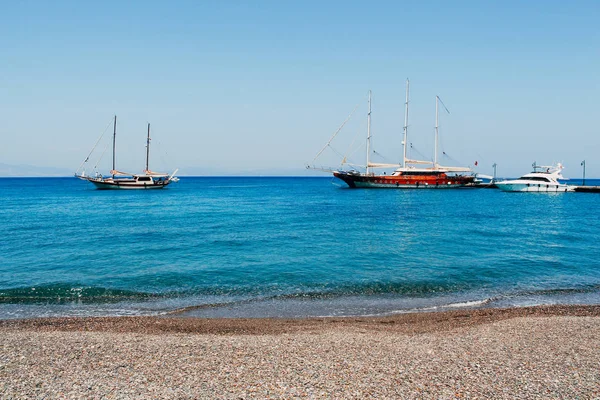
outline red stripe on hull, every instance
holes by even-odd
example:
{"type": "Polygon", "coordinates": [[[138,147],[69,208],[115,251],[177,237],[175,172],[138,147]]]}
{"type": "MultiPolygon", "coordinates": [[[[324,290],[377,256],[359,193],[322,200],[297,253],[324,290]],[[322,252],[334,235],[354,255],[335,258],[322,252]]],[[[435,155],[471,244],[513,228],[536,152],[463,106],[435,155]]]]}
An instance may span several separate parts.
{"type": "Polygon", "coordinates": [[[371,175],[367,176],[363,175],[335,172],[334,176],[342,180],[352,188],[436,188],[459,187],[474,183],[474,177],[462,175],[449,176],[444,173],[433,174],[429,175],[408,175],[404,176],[400,175],[396,176],[384,175],[371,175]]]}

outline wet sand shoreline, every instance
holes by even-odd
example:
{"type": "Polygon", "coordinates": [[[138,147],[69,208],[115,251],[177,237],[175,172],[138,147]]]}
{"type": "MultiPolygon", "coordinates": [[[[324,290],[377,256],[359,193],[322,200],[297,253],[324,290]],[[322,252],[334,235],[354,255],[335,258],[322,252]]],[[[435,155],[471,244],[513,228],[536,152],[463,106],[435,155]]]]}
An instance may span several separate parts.
{"type": "Polygon", "coordinates": [[[8,320],[0,320],[0,330],[72,331],[126,332],[150,334],[171,333],[223,334],[276,334],[323,330],[349,326],[387,330],[405,334],[435,332],[520,317],[561,316],[579,316],[600,317],[600,305],[553,305],[528,307],[464,309],[452,311],[407,313],[381,317],[333,317],[311,318],[205,318],[162,316],[118,317],[58,317],[8,320]]]}

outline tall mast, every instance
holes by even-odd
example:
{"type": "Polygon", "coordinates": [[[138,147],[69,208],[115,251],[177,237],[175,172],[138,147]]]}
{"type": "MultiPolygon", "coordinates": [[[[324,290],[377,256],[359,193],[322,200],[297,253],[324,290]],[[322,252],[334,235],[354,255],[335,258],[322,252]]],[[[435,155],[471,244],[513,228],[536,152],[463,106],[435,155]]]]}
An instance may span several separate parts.
{"type": "Polygon", "coordinates": [[[367,152],[367,157],[366,161],[367,163],[366,168],[366,172],[368,175],[370,171],[369,167],[370,161],[370,142],[371,136],[370,132],[371,122],[371,90],[369,90],[368,107],[368,116],[367,137],[367,144],[366,148],[367,152]]]}
{"type": "Polygon", "coordinates": [[[114,125],[113,140],[113,144],[112,163],[112,175],[114,179],[115,173],[115,160],[116,140],[116,131],[117,121],[117,117],[115,114],[114,121],[114,125]]]}
{"type": "Polygon", "coordinates": [[[407,156],[406,158],[407,150],[407,134],[408,124],[409,102],[409,80],[407,77],[406,84],[406,91],[405,114],[404,129],[403,150],[403,167],[406,168],[406,164],[407,156]]]}
{"type": "Polygon", "coordinates": [[[436,113],[435,130],[434,151],[434,168],[437,168],[438,164],[437,160],[438,154],[438,138],[439,118],[439,111],[438,113],[439,105],[439,96],[436,95],[436,113]]]}
{"type": "Polygon", "coordinates": [[[149,155],[150,137],[150,123],[148,123],[148,128],[147,143],[146,162],[146,166],[145,171],[148,172],[149,170],[149,155]]]}

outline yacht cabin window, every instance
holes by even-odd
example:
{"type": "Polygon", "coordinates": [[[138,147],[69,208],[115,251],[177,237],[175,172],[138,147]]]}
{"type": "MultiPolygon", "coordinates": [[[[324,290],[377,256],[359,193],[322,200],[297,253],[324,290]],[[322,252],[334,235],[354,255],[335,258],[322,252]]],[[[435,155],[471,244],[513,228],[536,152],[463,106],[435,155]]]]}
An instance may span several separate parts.
{"type": "Polygon", "coordinates": [[[549,178],[543,177],[521,177],[520,179],[532,181],[550,182],[552,182],[549,178]]]}

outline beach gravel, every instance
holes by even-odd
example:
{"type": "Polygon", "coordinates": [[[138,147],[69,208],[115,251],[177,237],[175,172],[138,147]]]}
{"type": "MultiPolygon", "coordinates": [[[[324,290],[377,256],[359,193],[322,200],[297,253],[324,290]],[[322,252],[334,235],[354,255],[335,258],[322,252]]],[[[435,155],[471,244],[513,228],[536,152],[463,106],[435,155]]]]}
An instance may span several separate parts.
{"type": "Polygon", "coordinates": [[[20,398],[117,399],[195,398],[210,399],[322,398],[441,399],[461,398],[499,399],[595,399],[600,398],[600,307],[591,307],[443,313],[377,318],[286,320],[208,320],[173,318],[107,318],[4,321],[0,324],[0,397],[4,399],[20,398]]]}

